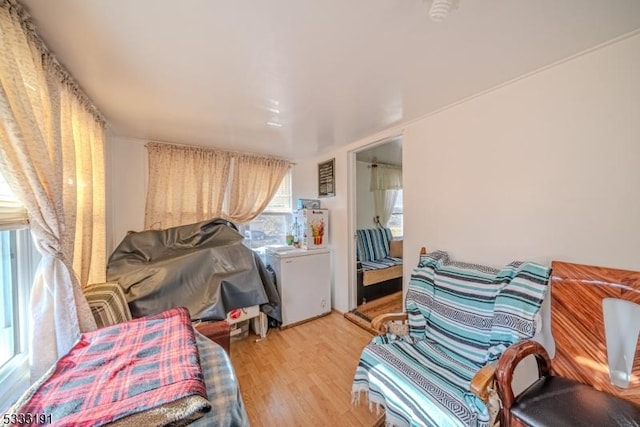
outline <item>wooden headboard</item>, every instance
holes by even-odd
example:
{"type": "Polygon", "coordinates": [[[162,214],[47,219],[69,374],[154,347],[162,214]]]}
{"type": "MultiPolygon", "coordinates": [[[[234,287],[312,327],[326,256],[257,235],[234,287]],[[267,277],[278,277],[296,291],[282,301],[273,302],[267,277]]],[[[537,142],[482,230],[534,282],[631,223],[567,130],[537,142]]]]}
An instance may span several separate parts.
{"type": "Polygon", "coordinates": [[[551,304],[552,332],[555,341],[556,353],[552,361],[553,374],[570,378],[634,402],[640,405],[640,345],[636,350],[629,388],[623,389],[612,385],[610,381],[603,316],[602,299],[607,298],[617,298],[640,304],[640,272],[622,270],[554,261],[552,265],[551,286],[552,300],[551,304]]]}

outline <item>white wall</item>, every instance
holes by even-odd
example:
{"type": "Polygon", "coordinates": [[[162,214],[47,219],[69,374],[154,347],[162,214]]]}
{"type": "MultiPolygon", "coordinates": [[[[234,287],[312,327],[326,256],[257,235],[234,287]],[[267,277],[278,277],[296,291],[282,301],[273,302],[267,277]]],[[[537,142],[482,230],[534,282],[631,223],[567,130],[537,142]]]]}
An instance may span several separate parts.
{"type": "Polygon", "coordinates": [[[374,219],[375,215],[374,199],[373,194],[370,190],[370,180],[371,172],[370,167],[371,163],[356,161],[356,228],[360,229],[371,228],[375,227],[374,219]]]}
{"type": "Polygon", "coordinates": [[[408,126],[404,138],[405,253],[414,253],[420,245],[449,250],[457,258],[475,262],[502,264],[515,258],[536,260],[548,264],[552,259],[640,270],[640,68],[640,36],[635,36],[546,70],[408,126]]]}
{"type": "Polygon", "coordinates": [[[109,133],[106,141],[107,164],[107,251],[110,255],[129,230],[138,231],[143,230],[148,173],[147,164],[147,153],[144,141],[119,137],[109,133]]]}
{"type": "MultiPolygon", "coordinates": [[[[320,198],[321,207],[329,209],[329,245],[331,249],[332,289],[332,307],[339,307],[343,310],[348,304],[348,287],[339,281],[348,276],[348,264],[342,261],[349,256],[346,221],[348,208],[346,193],[347,166],[346,155],[336,156],[334,172],[336,185],[335,190],[336,196],[320,198]]],[[[318,199],[317,164],[330,159],[334,156],[324,156],[312,159],[298,160],[292,171],[292,185],[293,199],[303,198],[318,199]]]]}
{"type": "Polygon", "coordinates": [[[547,263],[554,259],[640,270],[640,78],[640,35],[636,35],[547,69],[420,120],[379,133],[314,159],[298,161],[293,177],[294,197],[312,197],[317,194],[317,162],[336,157],[336,196],[322,201],[331,211],[330,241],[333,253],[333,307],[344,312],[352,307],[349,302],[350,248],[348,207],[355,204],[347,195],[350,184],[347,173],[350,151],[390,136],[403,133],[403,166],[405,283],[417,259],[420,246],[448,250],[454,257],[466,261],[500,265],[517,258],[547,263]]]}

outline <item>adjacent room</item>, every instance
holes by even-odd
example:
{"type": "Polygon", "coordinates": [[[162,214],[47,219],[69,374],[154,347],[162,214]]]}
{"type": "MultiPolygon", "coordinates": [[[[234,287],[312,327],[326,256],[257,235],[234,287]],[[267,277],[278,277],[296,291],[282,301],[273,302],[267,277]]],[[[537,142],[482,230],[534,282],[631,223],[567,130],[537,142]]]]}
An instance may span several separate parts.
{"type": "Polygon", "coordinates": [[[371,144],[357,151],[355,156],[356,202],[353,214],[356,219],[356,301],[357,307],[345,313],[345,317],[366,329],[375,316],[387,312],[402,311],[402,277],[403,273],[402,256],[403,216],[402,181],[402,141],[401,136],[371,144]]]}
{"type": "Polygon", "coordinates": [[[640,3],[636,0],[506,0],[198,1],[0,0],[0,412],[7,425],[382,426],[474,426],[637,425],[640,421],[640,166],[640,3]]]}

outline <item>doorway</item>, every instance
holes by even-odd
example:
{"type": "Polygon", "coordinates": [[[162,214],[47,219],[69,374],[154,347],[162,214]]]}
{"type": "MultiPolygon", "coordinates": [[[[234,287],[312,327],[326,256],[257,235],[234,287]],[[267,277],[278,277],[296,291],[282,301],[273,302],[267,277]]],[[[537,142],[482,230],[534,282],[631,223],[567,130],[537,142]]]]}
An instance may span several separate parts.
{"type": "MultiPolygon", "coordinates": [[[[372,169],[376,168],[374,179],[384,170],[395,169],[394,173],[401,175],[402,163],[402,136],[398,135],[374,143],[350,152],[350,213],[349,230],[353,238],[350,245],[350,255],[352,268],[350,272],[349,295],[350,310],[354,310],[363,303],[362,284],[358,282],[357,255],[357,245],[356,236],[357,230],[372,229],[383,227],[390,229],[394,240],[402,241],[403,227],[402,188],[387,192],[395,195],[395,203],[390,206],[389,198],[383,195],[382,202],[380,196],[380,191],[374,198],[374,193],[371,189],[372,175],[372,169]],[[386,208],[380,207],[386,204],[386,208]]],[[[387,283],[379,287],[381,292],[378,296],[377,285],[366,290],[375,292],[368,292],[369,301],[375,298],[384,297],[387,293],[394,292],[394,286],[402,288],[402,277],[395,283],[387,283]]]]}

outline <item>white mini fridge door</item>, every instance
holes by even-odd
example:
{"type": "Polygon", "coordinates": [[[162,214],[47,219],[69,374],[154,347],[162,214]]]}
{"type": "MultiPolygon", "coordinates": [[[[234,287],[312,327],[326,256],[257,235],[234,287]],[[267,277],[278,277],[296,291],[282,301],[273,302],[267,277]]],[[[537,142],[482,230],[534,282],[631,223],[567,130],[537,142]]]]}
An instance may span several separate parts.
{"type": "Polygon", "coordinates": [[[300,241],[302,249],[318,249],[327,247],[329,233],[328,229],[329,225],[329,217],[327,209],[303,209],[297,212],[297,220],[301,227],[301,236],[300,241]]]}
{"type": "Polygon", "coordinates": [[[311,251],[292,251],[277,255],[268,255],[268,263],[271,264],[276,274],[277,287],[281,297],[283,326],[288,326],[331,312],[330,255],[328,250],[321,250],[311,251]]]}

